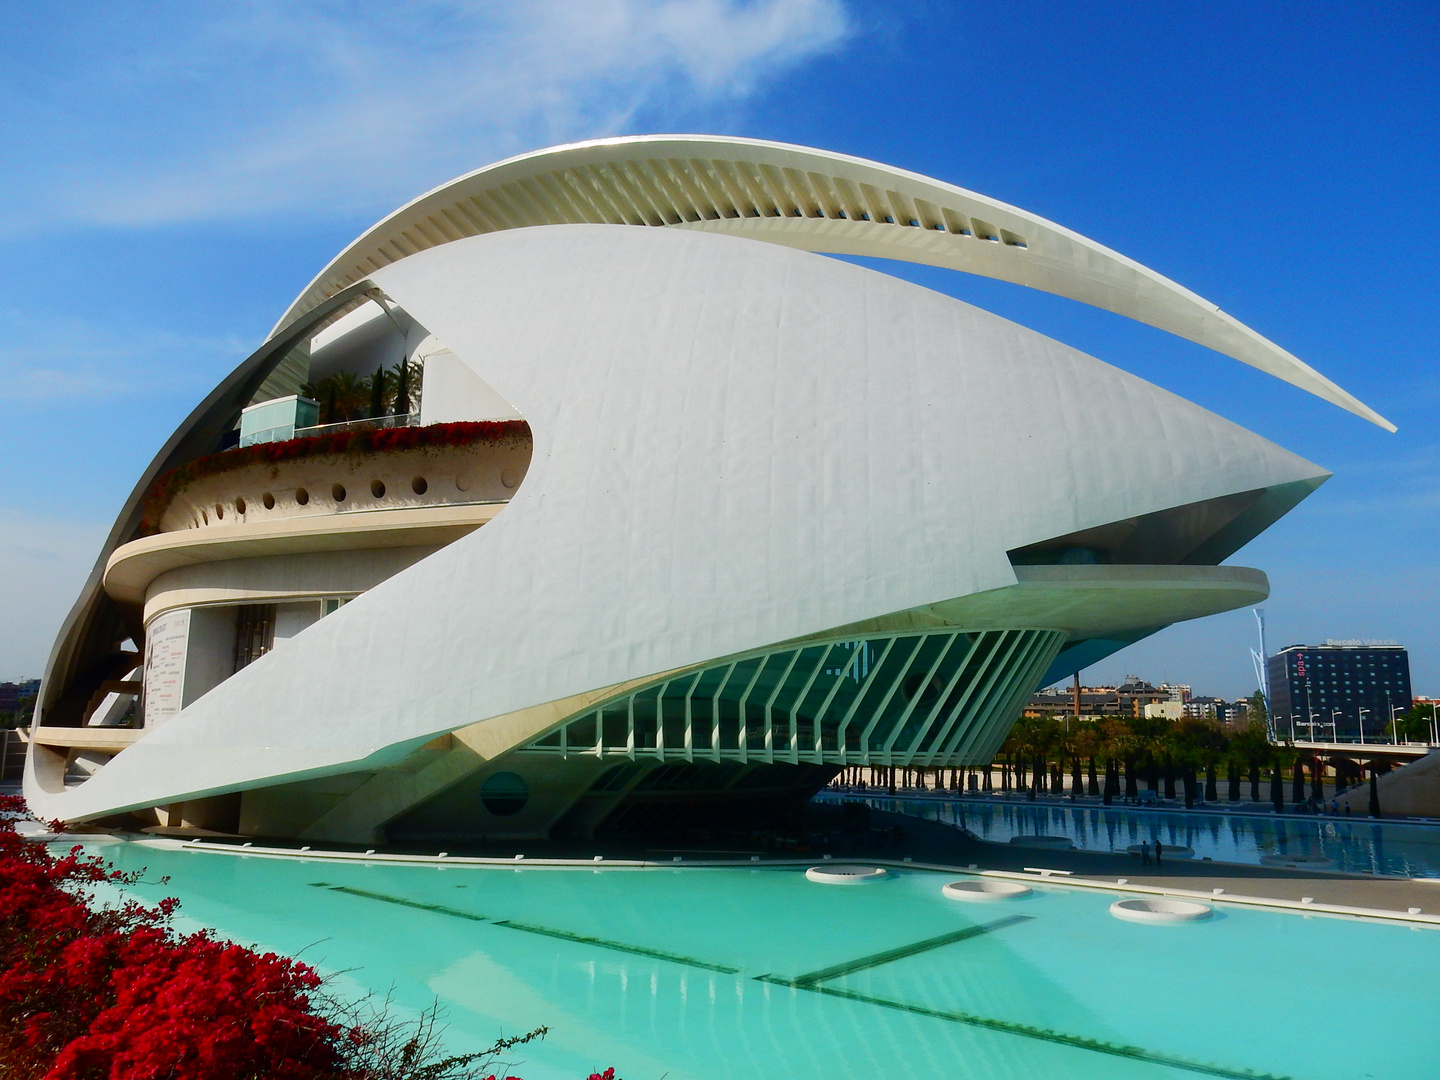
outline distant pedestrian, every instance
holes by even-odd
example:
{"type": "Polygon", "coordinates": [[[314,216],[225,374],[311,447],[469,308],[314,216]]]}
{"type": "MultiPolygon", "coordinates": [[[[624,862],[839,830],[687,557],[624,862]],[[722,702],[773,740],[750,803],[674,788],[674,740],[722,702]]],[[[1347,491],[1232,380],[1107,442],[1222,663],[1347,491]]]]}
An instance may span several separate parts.
{"type": "Polygon", "coordinates": [[[1161,862],[1161,856],[1163,844],[1157,840],[1155,843],[1155,863],[1158,867],[1161,862]]]}
{"type": "Polygon", "coordinates": [[[1150,858],[1148,842],[1142,841],[1140,845],[1142,858],[1142,865],[1149,866],[1151,861],[1150,858]]]}

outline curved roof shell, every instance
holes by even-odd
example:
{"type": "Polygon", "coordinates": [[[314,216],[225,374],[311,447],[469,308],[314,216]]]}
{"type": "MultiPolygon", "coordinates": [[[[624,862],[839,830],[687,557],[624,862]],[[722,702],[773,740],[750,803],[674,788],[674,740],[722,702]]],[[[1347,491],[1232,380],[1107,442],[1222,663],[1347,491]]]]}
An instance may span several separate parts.
{"type": "MultiPolygon", "coordinates": [[[[409,567],[219,685],[69,792],[26,786],[37,812],[70,820],[281,780],[381,765],[439,733],[774,643],[907,613],[909,619],[941,618],[952,601],[1017,585],[1007,552],[1079,530],[1251,491],[1269,494],[1211,563],[1256,534],[1324,478],[1323,470],[1219,417],[1092,357],[964,303],[862,267],[707,231],[572,225],[511,230],[441,244],[373,272],[373,281],[526,416],[535,438],[530,470],[511,503],[493,522],[409,567]],[[1125,412],[1127,438],[1094,438],[1093,415],[1125,412]]],[[[1244,603],[1265,592],[1256,571],[1209,570],[1244,603]]]]}
{"type": "Polygon", "coordinates": [[[1106,247],[1036,215],[957,186],[864,159],[781,143],[728,137],[659,135],[596,140],[521,155],[462,176],[418,198],[376,224],[331,261],[281,318],[273,333],[341,290],[417,252],[475,235],[550,224],[603,223],[720,232],[816,252],[882,257],[955,269],[1068,297],[1173,333],[1273,375],[1392,431],[1394,425],[1299,359],[1190,290],[1106,247]]]}

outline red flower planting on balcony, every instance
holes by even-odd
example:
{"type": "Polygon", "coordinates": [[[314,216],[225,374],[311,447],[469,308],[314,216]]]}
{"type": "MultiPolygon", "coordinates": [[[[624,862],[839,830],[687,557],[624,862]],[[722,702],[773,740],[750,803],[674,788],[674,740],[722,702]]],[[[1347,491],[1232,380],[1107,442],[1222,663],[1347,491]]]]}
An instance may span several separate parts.
{"type": "MultiPolygon", "coordinates": [[[[152,908],[132,901],[103,907],[94,900],[96,886],[133,884],[137,879],[75,849],[62,858],[18,836],[10,819],[25,812],[23,799],[0,796],[0,1080],[366,1080],[457,1080],[481,1075],[475,1066],[495,1059],[496,1053],[544,1034],[544,1029],[499,1044],[484,1053],[443,1058],[438,1051],[437,1008],[425,1012],[419,1024],[410,1026],[373,1011],[364,1023],[352,1023],[359,1011],[325,996],[318,972],[297,960],[219,940],[207,931],[182,936],[171,927],[177,901],[168,898],[152,908]]],[[[612,1069],[589,1080],[615,1080],[612,1069]]]]}

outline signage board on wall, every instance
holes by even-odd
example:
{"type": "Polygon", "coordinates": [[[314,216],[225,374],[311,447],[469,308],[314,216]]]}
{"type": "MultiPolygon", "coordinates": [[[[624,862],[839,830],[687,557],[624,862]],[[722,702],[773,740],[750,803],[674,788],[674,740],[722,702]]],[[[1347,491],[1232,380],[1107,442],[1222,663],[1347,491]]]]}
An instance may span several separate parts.
{"type": "Polygon", "coordinates": [[[190,609],[181,609],[162,614],[154,619],[147,628],[144,691],[145,696],[144,715],[145,728],[153,728],[178,713],[182,708],[186,658],[191,614],[190,609]]]}

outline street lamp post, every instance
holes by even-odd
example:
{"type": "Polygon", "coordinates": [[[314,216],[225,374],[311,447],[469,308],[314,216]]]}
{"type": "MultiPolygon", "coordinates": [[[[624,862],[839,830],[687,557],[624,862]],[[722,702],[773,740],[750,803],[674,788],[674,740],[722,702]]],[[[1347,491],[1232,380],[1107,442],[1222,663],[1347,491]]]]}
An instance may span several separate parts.
{"type": "Polygon", "coordinates": [[[1365,743],[1364,720],[1364,716],[1371,711],[1367,708],[1361,707],[1358,710],[1357,717],[1359,725],[1360,741],[1362,745],[1365,743]]]}
{"type": "Polygon", "coordinates": [[[1341,710],[1332,710],[1332,742],[1338,743],[1338,716],[1341,710]]]}
{"type": "Polygon", "coordinates": [[[1398,727],[1398,715],[1406,711],[1400,707],[1394,707],[1389,710],[1391,714],[1392,728],[1395,744],[1399,746],[1398,727]]]}

